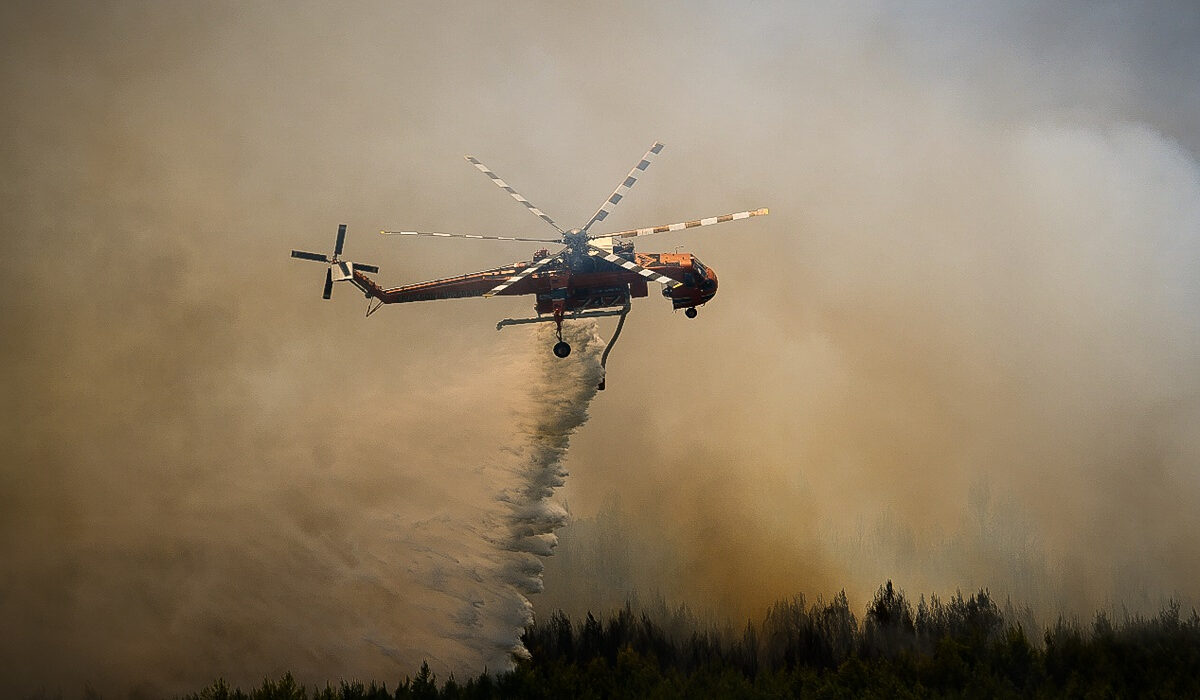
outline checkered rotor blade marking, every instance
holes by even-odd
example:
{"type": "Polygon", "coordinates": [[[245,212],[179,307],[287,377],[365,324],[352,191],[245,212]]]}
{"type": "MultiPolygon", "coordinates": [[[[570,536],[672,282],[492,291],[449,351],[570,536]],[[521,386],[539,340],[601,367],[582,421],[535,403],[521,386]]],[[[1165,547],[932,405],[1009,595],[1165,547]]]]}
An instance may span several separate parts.
{"type": "Polygon", "coordinates": [[[564,231],[547,215],[536,207],[516,191],[497,175],[478,160],[471,155],[463,156],[478,169],[487,176],[498,186],[537,216],[561,233],[564,231]]]}
{"type": "Polygon", "coordinates": [[[608,262],[619,266],[627,270],[632,271],[650,280],[664,285],[669,288],[680,287],[682,283],[674,279],[645,268],[632,261],[590,245],[589,255],[599,257],[608,262]]]}
{"type": "Polygon", "coordinates": [[[467,234],[460,234],[437,232],[399,231],[393,231],[381,230],[380,234],[387,235],[417,236],[446,238],[456,238],[482,240],[513,241],[524,242],[555,243],[560,243],[561,239],[549,239],[516,237],[494,236],[467,234]]]}
{"type": "Polygon", "coordinates": [[[508,288],[524,279],[551,261],[559,257],[556,255],[543,258],[534,262],[519,273],[509,278],[504,282],[484,294],[483,297],[491,297],[500,293],[508,288]]]}
{"type": "MultiPolygon", "coordinates": [[[[699,227],[765,215],[769,213],[767,208],[729,214],[697,220],[682,222],[661,226],[622,231],[609,234],[603,234],[603,237],[633,237],[699,227]]],[[[602,236],[591,236],[595,238],[602,236]]]]}
{"type": "Polygon", "coordinates": [[[647,169],[653,159],[664,147],[663,143],[655,142],[638,163],[629,173],[625,179],[616,189],[581,230],[586,233],[594,223],[604,220],[607,216],[638,180],[639,175],[647,169]]]}

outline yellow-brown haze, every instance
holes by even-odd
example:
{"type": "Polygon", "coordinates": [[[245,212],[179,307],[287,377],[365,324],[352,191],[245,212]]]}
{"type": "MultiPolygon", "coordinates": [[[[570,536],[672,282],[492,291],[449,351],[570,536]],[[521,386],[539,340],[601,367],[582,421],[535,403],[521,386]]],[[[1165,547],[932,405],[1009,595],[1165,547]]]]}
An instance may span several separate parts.
{"type": "MultiPolygon", "coordinates": [[[[0,300],[4,385],[0,600],[13,681],[27,685],[92,682],[185,690],[222,673],[244,683],[289,667],[314,680],[356,675],[391,679],[430,657],[441,670],[478,668],[488,640],[462,639],[451,592],[470,575],[441,576],[432,561],[494,556],[483,518],[504,486],[492,467],[513,436],[512,404],[528,380],[526,336],[494,333],[494,320],[528,312],[527,300],[464,301],[386,310],[363,323],[361,299],[341,288],[322,303],[320,266],[286,259],[288,248],[327,250],[338,222],[350,223],[349,255],[382,266],[381,281],[408,281],[528,258],[525,246],[383,240],[368,232],[393,226],[507,235],[549,232],[460,160],[473,152],[565,226],[584,220],[654,138],[668,147],[607,223],[626,229],[769,205],[771,217],[639,241],[640,250],[691,250],[720,273],[721,293],[693,322],[643,299],[610,360],[609,385],[573,446],[566,495],[577,516],[591,517],[612,497],[637,562],[622,585],[738,616],[792,592],[868,594],[887,575],[911,591],[991,586],[1052,610],[1109,604],[1157,605],[1160,595],[1196,595],[1198,352],[1197,12],[1191,5],[1126,8],[856,3],[830,9],[763,3],[748,7],[366,4],[348,10],[309,5],[7,4],[3,18],[3,205],[10,285],[0,300]]],[[[551,568],[541,606],[591,604],[567,573],[551,568]]]]}

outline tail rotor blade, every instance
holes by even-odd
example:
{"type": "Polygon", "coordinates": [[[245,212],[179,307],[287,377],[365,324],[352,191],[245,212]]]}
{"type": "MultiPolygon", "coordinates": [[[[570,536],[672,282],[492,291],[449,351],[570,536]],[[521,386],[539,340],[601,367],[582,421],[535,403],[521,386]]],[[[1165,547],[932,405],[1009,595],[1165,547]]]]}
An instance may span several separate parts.
{"type": "Polygon", "coordinates": [[[316,261],[321,262],[328,262],[327,255],[319,254],[303,251],[291,250],[291,258],[296,258],[316,261]]]}
{"type": "Polygon", "coordinates": [[[586,233],[594,223],[604,220],[637,181],[638,177],[647,169],[653,159],[664,147],[663,143],[655,142],[622,182],[581,230],[586,233]]]}
{"type": "Polygon", "coordinates": [[[333,285],[332,270],[330,267],[327,271],[323,294],[323,298],[327,300],[331,298],[331,294],[333,285]]]}
{"type": "Polygon", "coordinates": [[[334,257],[341,255],[345,240],[347,226],[344,224],[339,224],[334,253],[334,257]]]}

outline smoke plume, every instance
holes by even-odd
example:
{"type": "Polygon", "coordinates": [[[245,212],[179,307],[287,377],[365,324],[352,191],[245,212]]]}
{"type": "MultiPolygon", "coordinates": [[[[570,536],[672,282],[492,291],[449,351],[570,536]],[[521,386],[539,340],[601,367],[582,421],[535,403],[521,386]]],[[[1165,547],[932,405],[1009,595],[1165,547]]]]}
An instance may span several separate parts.
{"type": "MultiPolygon", "coordinates": [[[[322,3],[0,2],[0,202],[9,283],[0,297],[0,681],[21,688],[194,688],[221,674],[243,685],[289,669],[309,679],[394,678],[428,660],[441,675],[501,663],[528,613],[618,605],[630,590],[738,618],[797,592],[864,600],[888,577],[910,592],[980,588],[1052,614],[1108,607],[1154,611],[1166,597],[1200,598],[1200,90],[1200,7],[1193,3],[855,1],[843,3],[322,3]],[[554,359],[525,332],[494,332],[496,319],[528,313],[529,299],[460,300],[386,308],[363,321],[363,300],[344,284],[323,302],[320,266],[287,258],[289,248],[329,251],[338,223],[349,224],[348,258],[380,266],[383,286],[425,280],[531,259],[534,245],[384,237],[371,232],[396,228],[543,238],[555,234],[461,159],[471,152],[565,228],[584,222],[655,139],[667,147],[604,223],[608,232],[768,206],[771,216],[637,239],[639,251],[691,251],[720,276],[720,293],[690,321],[653,296],[638,300],[608,365],[608,384],[565,456],[556,451],[586,396],[564,394],[535,364],[554,359]],[[544,498],[562,468],[572,473],[553,498],[570,504],[572,526],[544,498]]],[[[568,365],[589,373],[589,341],[578,338],[568,365]]]]}

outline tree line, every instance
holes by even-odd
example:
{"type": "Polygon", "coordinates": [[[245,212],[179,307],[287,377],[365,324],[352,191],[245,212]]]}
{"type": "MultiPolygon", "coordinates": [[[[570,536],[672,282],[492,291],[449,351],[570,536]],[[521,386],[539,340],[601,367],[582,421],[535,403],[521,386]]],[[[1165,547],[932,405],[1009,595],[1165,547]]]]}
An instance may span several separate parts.
{"type": "Polygon", "coordinates": [[[1124,697],[1200,697],[1200,617],[1195,610],[1183,618],[1178,604],[1170,603],[1154,617],[1128,616],[1118,622],[1099,612],[1089,626],[1063,618],[1037,635],[1011,607],[1002,611],[985,589],[969,596],[920,598],[916,606],[889,581],[879,588],[860,620],[850,608],[845,593],[809,604],[802,595],[774,603],[760,621],[736,630],[706,625],[683,611],[668,619],[626,605],[602,620],[591,614],[576,622],[559,612],[526,628],[522,638],[530,657],[516,659],[514,670],[459,680],[452,676],[440,681],[426,664],[391,690],[384,684],[349,682],[308,689],[289,675],[246,692],[219,681],[183,700],[462,700],[494,698],[733,698],[1124,697]]]}

